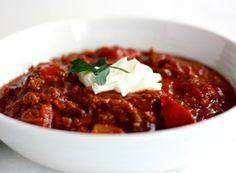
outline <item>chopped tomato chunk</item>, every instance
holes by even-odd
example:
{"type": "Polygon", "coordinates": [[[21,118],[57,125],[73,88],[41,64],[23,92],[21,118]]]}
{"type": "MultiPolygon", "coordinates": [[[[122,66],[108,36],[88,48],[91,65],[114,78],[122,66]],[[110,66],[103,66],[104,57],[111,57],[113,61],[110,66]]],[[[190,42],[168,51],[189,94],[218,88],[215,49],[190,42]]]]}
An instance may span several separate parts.
{"type": "Polygon", "coordinates": [[[55,64],[54,65],[52,64],[47,64],[40,66],[40,70],[39,73],[42,78],[48,83],[56,82],[61,80],[63,75],[65,71],[62,68],[55,64]]]}
{"type": "Polygon", "coordinates": [[[161,101],[161,112],[160,114],[164,121],[166,128],[178,127],[179,126],[190,124],[195,122],[195,120],[193,116],[190,112],[177,102],[172,99],[168,96],[162,96],[161,101]]]}
{"type": "Polygon", "coordinates": [[[60,66],[48,64],[46,65],[41,66],[40,71],[40,75],[44,77],[46,76],[50,76],[59,74],[64,72],[64,70],[59,67],[60,66]]]}
{"type": "Polygon", "coordinates": [[[140,56],[141,55],[141,51],[133,49],[128,49],[126,50],[125,51],[125,56],[130,57],[128,58],[133,58],[137,56],[140,56]]]}
{"type": "Polygon", "coordinates": [[[116,47],[109,48],[107,47],[103,47],[98,50],[96,52],[97,57],[105,57],[108,59],[106,60],[112,59],[116,59],[120,58],[124,56],[124,50],[122,48],[116,47]]]}

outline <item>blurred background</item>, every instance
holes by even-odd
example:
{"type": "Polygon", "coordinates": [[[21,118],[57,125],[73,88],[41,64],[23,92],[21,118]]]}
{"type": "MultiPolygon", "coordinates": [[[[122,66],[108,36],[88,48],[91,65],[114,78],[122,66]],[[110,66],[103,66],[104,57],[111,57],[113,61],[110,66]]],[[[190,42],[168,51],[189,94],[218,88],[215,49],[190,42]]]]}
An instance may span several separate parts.
{"type": "MultiPolygon", "coordinates": [[[[0,0],[0,39],[10,34],[37,24],[46,23],[53,21],[75,18],[91,18],[95,17],[124,16],[142,17],[155,18],[180,22],[197,26],[217,33],[236,41],[236,0],[0,0]]],[[[225,151],[217,153],[208,153],[205,158],[198,160],[182,170],[174,171],[172,173],[207,173],[212,172],[217,173],[221,173],[225,172],[230,173],[236,172],[235,163],[234,165],[235,158],[227,148],[227,145],[225,151]]],[[[20,156],[0,142],[0,172],[5,173],[16,173],[20,172],[29,173],[55,173],[55,171],[44,168],[20,156]]]]}

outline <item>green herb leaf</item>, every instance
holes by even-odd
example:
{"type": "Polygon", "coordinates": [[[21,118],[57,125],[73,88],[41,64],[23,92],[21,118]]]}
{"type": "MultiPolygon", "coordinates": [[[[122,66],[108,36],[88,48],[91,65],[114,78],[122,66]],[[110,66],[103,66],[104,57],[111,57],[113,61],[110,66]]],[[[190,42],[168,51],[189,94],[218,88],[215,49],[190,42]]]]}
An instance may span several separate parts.
{"type": "Polygon", "coordinates": [[[117,69],[122,71],[126,73],[130,73],[126,70],[115,66],[110,66],[110,68],[117,69]]]}
{"type": "MultiPolygon", "coordinates": [[[[96,69],[95,70],[93,73],[96,75],[97,75],[101,72],[107,68],[109,68],[109,66],[110,65],[107,64],[103,65],[96,69]]],[[[96,65],[96,67],[97,67],[97,66],[96,65]]]]}
{"type": "Polygon", "coordinates": [[[106,83],[106,79],[110,71],[110,69],[111,68],[107,67],[105,68],[101,71],[98,73],[97,72],[96,78],[97,84],[100,85],[104,85],[106,83]]]}
{"type": "Polygon", "coordinates": [[[71,64],[73,65],[69,68],[69,72],[75,72],[77,73],[85,71],[93,72],[94,70],[94,69],[93,65],[89,64],[88,63],[81,59],[77,59],[73,61],[72,62],[71,64]]]}
{"type": "Polygon", "coordinates": [[[97,59],[99,60],[93,64],[94,68],[95,66],[99,67],[105,65],[106,65],[106,58],[99,58],[101,59],[97,59]]]}
{"type": "Polygon", "coordinates": [[[90,64],[81,59],[77,59],[71,62],[72,66],[70,67],[68,71],[78,73],[86,71],[89,72],[93,72],[95,76],[96,81],[98,85],[103,85],[106,83],[106,79],[110,72],[110,68],[116,69],[128,73],[128,71],[124,69],[106,64],[106,59],[104,58],[99,58],[97,62],[93,63],[90,64]]]}

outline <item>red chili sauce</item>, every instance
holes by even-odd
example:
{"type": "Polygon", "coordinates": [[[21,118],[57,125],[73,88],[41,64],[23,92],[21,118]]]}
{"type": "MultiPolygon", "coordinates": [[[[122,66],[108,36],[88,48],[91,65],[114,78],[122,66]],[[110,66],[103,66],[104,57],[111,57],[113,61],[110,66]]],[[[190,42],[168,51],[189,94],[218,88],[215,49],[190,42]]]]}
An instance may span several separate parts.
{"type": "Polygon", "coordinates": [[[153,49],[146,51],[131,49],[126,49],[119,47],[103,47],[93,51],[86,51],[62,56],[47,63],[42,63],[29,69],[28,72],[7,84],[1,89],[0,100],[0,112],[10,117],[29,123],[44,127],[73,131],[99,133],[125,133],[134,132],[153,131],[175,127],[198,122],[215,116],[227,110],[236,105],[236,94],[233,88],[220,74],[200,63],[170,54],[154,52],[153,49]],[[78,79],[77,73],[67,73],[72,61],[79,58],[83,59],[88,62],[93,62],[102,57],[106,57],[108,63],[113,63],[125,56],[138,59],[140,62],[150,66],[154,71],[160,73],[162,77],[162,91],[147,90],[139,92],[131,93],[124,97],[119,93],[112,91],[105,92],[95,95],[90,87],[85,87],[78,79]]]}

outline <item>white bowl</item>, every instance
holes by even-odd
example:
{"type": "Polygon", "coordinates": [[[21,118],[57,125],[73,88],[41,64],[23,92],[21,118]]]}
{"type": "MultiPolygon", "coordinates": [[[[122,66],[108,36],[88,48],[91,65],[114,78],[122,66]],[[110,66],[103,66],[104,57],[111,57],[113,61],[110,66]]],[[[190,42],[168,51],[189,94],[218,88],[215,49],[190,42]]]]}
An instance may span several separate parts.
{"type": "MultiPolygon", "coordinates": [[[[119,173],[123,172],[136,173],[152,173],[180,167],[193,158],[198,153],[203,153],[209,147],[216,146],[218,150],[221,149],[218,145],[233,128],[233,124],[236,120],[236,109],[235,107],[218,116],[209,120],[195,124],[151,133],[142,133],[118,135],[104,135],[86,134],[49,129],[47,129],[21,122],[2,115],[0,117],[0,139],[13,149],[27,158],[48,167],[67,172],[100,173],[119,173]]],[[[78,51],[89,48],[92,49],[106,45],[117,45],[136,48],[147,49],[151,47],[157,50],[179,54],[196,59],[218,70],[236,87],[236,45],[228,40],[210,32],[197,28],[176,23],[149,19],[107,19],[73,20],[37,26],[12,35],[0,41],[0,54],[1,60],[0,67],[1,71],[0,80],[2,83],[6,82],[22,73],[29,65],[44,61],[61,54],[73,51],[78,51]]]]}

